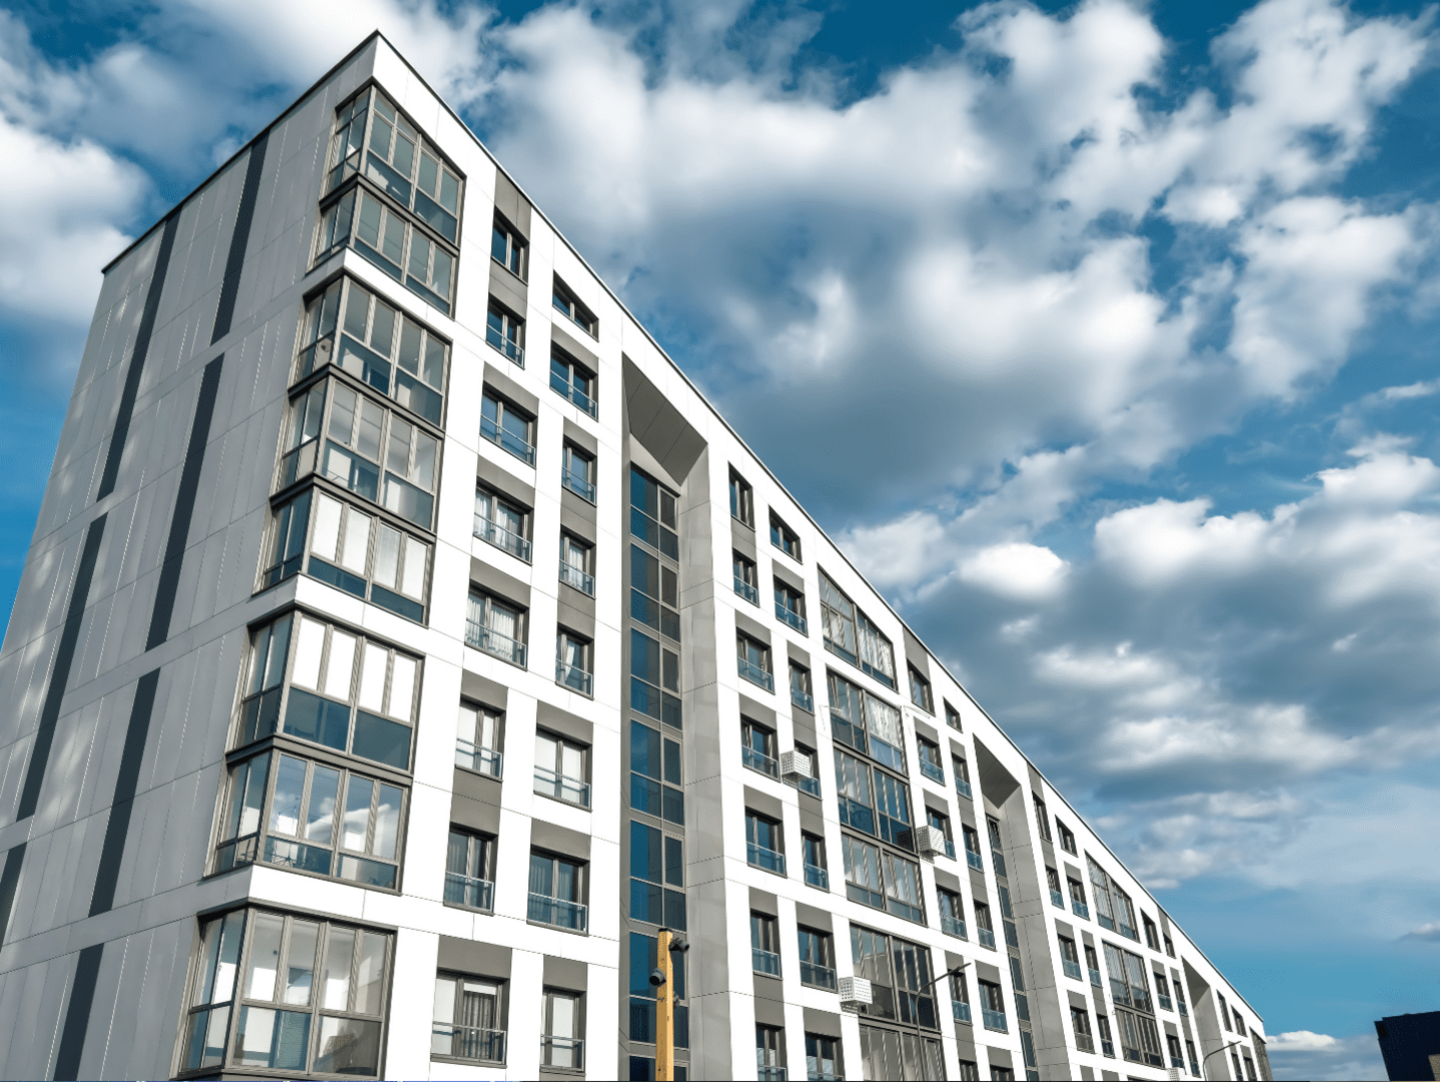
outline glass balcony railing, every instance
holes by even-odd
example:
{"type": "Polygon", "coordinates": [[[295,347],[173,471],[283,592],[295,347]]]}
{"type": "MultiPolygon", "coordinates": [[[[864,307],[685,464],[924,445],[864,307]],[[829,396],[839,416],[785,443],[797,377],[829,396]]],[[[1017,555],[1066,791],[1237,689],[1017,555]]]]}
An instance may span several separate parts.
{"type": "Polygon", "coordinates": [[[526,661],[526,645],[517,640],[488,628],[472,620],[467,620],[466,631],[466,644],[524,668],[526,661]]]}
{"type": "Polygon", "coordinates": [[[757,1082],[786,1082],[787,1076],[787,1069],[779,1066],[757,1066],[757,1082]]]}
{"type": "Polygon", "coordinates": [[[1078,962],[1068,959],[1063,959],[1063,969],[1066,976],[1078,980],[1083,980],[1084,978],[1081,967],[1078,962]]]}
{"type": "Polygon", "coordinates": [[[984,868],[983,860],[979,854],[967,848],[966,853],[967,864],[975,870],[983,872],[984,868]]]}
{"type": "Polygon", "coordinates": [[[783,853],[752,843],[747,843],[747,862],[751,865],[782,875],[786,875],[786,859],[783,853]]]}
{"type": "Polygon", "coordinates": [[[487,326],[486,337],[487,343],[500,352],[520,367],[524,368],[524,349],[515,340],[505,337],[499,329],[493,326],[487,326]]]}
{"type": "Polygon", "coordinates": [[[956,917],[945,914],[941,914],[941,920],[942,932],[963,939],[967,939],[967,929],[964,921],[956,917]]]}
{"type": "Polygon", "coordinates": [[[1188,1008],[1185,1000],[1180,998],[1177,1002],[1180,1015],[1188,1018],[1188,1008]]]}
{"type": "Polygon", "coordinates": [[[744,656],[737,657],[739,675],[747,680],[772,692],[774,688],[774,679],[772,674],[744,656]]]}
{"type": "Polygon", "coordinates": [[[957,776],[955,780],[955,787],[958,794],[967,798],[973,799],[971,787],[969,782],[963,778],[957,776]]]}
{"type": "Polygon", "coordinates": [[[580,1039],[542,1035],[542,1065],[577,1070],[584,1070],[584,1041],[580,1039]]]}
{"type": "Polygon", "coordinates": [[[819,779],[815,777],[809,777],[807,778],[798,778],[795,783],[796,787],[801,791],[805,792],[817,798],[821,798],[821,787],[819,779]]]}
{"type": "Polygon", "coordinates": [[[583,932],[587,930],[588,907],[576,902],[531,892],[529,896],[527,915],[530,921],[583,932]]]}
{"type": "Polygon", "coordinates": [[[527,563],[531,561],[532,544],[529,540],[477,513],[474,516],[473,535],[513,555],[527,563]]]}
{"type": "Polygon", "coordinates": [[[814,714],[814,704],[812,695],[799,689],[792,687],[791,692],[792,704],[808,713],[814,714]]]}
{"type": "Polygon", "coordinates": [[[777,601],[775,608],[777,618],[797,630],[803,635],[808,633],[808,625],[805,618],[777,601]]]}
{"type": "Polygon", "coordinates": [[[564,583],[591,597],[595,597],[595,577],[587,573],[580,568],[568,563],[562,559],[560,563],[559,578],[560,582],[564,583]]]}
{"type": "Polygon", "coordinates": [[[836,990],[837,984],[836,972],[832,969],[810,962],[802,960],[800,964],[802,983],[808,985],[832,991],[836,990]]]}
{"type": "Polygon", "coordinates": [[[432,1043],[431,1054],[469,1060],[498,1063],[505,1062],[506,1031],[452,1025],[444,1022],[435,1022],[432,1026],[432,1043]]]}
{"type": "Polygon", "coordinates": [[[1102,1037],[1101,1042],[1102,1054],[1110,1058],[1115,1058],[1115,1054],[1113,1041],[1106,1039],[1102,1037]]]}
{"type": "Polygon", "coordinates": [[[514,432],[504,429],[488,418],[481,416],[481,436],[505,450],[533,467],[535,459],[535,448],[524,437],[514,432]]]}
{"type": "Polygon", "coordinates": [[[773,777],[778,777],[778,765],[776,759],[750,746],[742,747],[743,765],[773,777]]]}
{"type": "Polygon", "coordinates": [[[557,659],[556,674],[556,682],[587,697],[593,697],[593,674],[587,672],[579,667],[557,659]]]}
{"type": "Polygon", "coordinates": [[[551,372],[550,385],[554,391],[571,402],[592,417],[598,417],[598,406],[595,399],[586,394],[580,385],[572,383],[555,372],[551,372]]]}
{"type": "Polygon", "coordinates": [[[1063,895],[1060,891],[1052,889],[1049,891],[1052,905],[1063,910],[1065,906],[1063,895]]]}
{"type": "Polygon", "coordinates": [[[493,909],[494,883],[452,872],[446,872],[444,902],[487,911],[493,909]]]}
{"type": "Polygon", "coordinates": [[[1077,1050],[1089,1053],[1093,1053],[1094,1049],[1092,1038],[1089,1034],[1077,1032],[1075,1036],[1077,1050]]]}
{"type": "Polygon", "coordinates": [[[952,1015],[954,1021],[972,1024],[972,1020],[970,1004],[966,1002],[956,1000],[952,1000],[952,1015]]]}
{"type": "Polygon", "coordinates": [[[778,953],[752,947],[752,965],[753,971],[777,977],[781,976],[781,959],[778,953]]]}
{"type": "Polygon", "coordinates": [[[738,576],[733,576],[734,592],[741,596],[751,603],[758,606],[759,602],[759,596],[757,588],[738,576]]]}
{"type": "Polygon", "coordinates": [[[978,942],[983,946],[993,950],[997,948],[994,934],[992,929],[980,927],[977,931],[978,942]]]}
{"type": "Polygon", "coordinates": [[[804,865],[804,875],[806,883],[811,886],[824,890],[829,890],[828,877],[828,869],[808,863],[804,865]]]}
{"type": "Polygon", "coordinates": [[[940,765],[930,761],[923,757],[919,757],[919,764],[921,773],[932,780],[936,781],[943,784],[944,780],[944,770],[940,765]]]}
{"type": "Polygon", "coordinates": [[[595,485],[583,476],[562,468],[562,485],[567,488],[586,501],[594,505],[597,501],[597,490],[595,485]]]}
{"type": "Polygon", "coordinates": [[[1103,979],[1099,970],[1089,967],[1088,972],[1089,979],[1091,984],[1096,987],[1103,988],[1103,979]]]}
{"type": "Polygon", "coordinates": [[[534,772],[534,792],[584,808],[590,808],[591,786],[579,779],[569,777],[547,768],[536,766],[534,772]]]}
{"type": "Polygon", "coordinates": [[[502,777],[503,754],[490,748],[480,747],[463,739],[457,739],[455,761],[458,766],[497,778],[502,777]]]}
{"type": "Polygon", "coordinates": [[[1156,997],[1160,1007],[1168,1011],[1174,1011],[1172,1000],[1169,996],[1161,995],[1157,993],[1156,997]]]}
{"type": "Polygon", "coordinates": [[[1083,919],[1089,919],[1089,911],[1088,904],[1084,902],[1072,900],[1072,912],[1077,916],[1083,919]]]}
{"type": "Polygon", "coordinates": [[[982,1008],[982,1018],[985,1029],[997,1032],[1008,1032],[1007,1018],[1004,1012],[992,1010],[988,1008],[982,1008]]]}

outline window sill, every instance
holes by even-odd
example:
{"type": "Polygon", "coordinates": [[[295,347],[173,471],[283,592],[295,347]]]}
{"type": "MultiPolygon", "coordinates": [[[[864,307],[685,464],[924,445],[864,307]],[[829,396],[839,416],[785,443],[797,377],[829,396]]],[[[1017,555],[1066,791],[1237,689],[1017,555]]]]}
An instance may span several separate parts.
{"type": "Polygon", "coordinates": [[[473,775],[484,778],[499,784],[503,783],[503,768],[500,775],[493,774],[488,772],[469,767],[456,763],[454,768],[473,775]]]}
{"type": "Polygon", "coordinates": [[[738,516],[732,514],[732,521],[737,523],[753,532],[755,528],[753,524],[746,521],[738,516]]]}
{"type": "Polygon", "coordinates": [[[531,926],[538,928],[546,929],[580,937],[589,937],[589,930],[580,930],[533,920],[527,919],[526,923],[531,926]]]}
{"type": "MultiPolygon", "coordinates": [[[[559,805],[576,809],[584,812],[588,814],[592,812],[592,807],[589,805],[584,805],[553,796],[553,795],[535,790],[534,794],[559,805]]],[[[548,927],[550,925],[541,925],[548,927]]]]}

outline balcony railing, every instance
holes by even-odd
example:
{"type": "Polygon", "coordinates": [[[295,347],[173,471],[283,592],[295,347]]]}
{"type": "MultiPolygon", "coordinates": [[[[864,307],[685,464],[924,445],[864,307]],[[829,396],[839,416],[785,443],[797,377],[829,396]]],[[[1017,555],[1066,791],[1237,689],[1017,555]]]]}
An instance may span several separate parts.
{"type": "Polygon", "coordinates": [[[982,1016],[984,1029],[1000,1032],[1008,1032],[1007,1018],[1004,1012],[982,1007],[982,1016]]]}
{"type": "Polygon", "coordinates": [[[751,603],[757,605],[759,604],[759,596],[757,588],[736,575],[733,579],[735,593],[741,596],[751,603]]]}
{"type": "Polygon", "coordinates": [[[952,860],[956,858],[956,851],[953,839],[947,837],[945,840],[945,855],[952,860]]]}
{"type": "Polygon", "coordinates": [[[772,692],[774,688],[774,679],[772,674],[742,655],[737,657],[739,675],[747,680],[772,692]]]}
{"type": "Polygon", "coordinates": [[[1049,893],[1052,905],[1063,910],[1065,906],[1063,894],[1059,890],[1051,889],[1049,893]]]}
{"type": "Polygon", "coordinates": [[[814,704],[812,695],[796,688],[792,687],[791,692],[792,704],[809,713],[814,714],[814,704]]]}
{"type": "Polygon", "coordinates": [[[1103,988],[1104,984],[1102,976],[1099,970],[1089,967],[1088,972],[1089,979],[1091,984],[1096,987],[1103,988]]]}
{"type": "Polygon", "coordinates": [[[921,773],[933,780],[943,784],[944,780],[944,772],[943,767],[920,756],[919,763],[921,773]]]}
{"type": "MultiPolygon", "coordinates": [[[[1113,1042],[1114,1041],[1101,1037],[1101,1047],[1103,1055],[1110,1058],[1115,1058],[1115,1054],[1113,1042]]],[[[1199,1075],[1197,1070],[1196,1074],[1199,1075]]]]}
{"type": "Polygon", "coordinates": [[[748,745],[742,748],[743,765],[773,777],[778,777],[778,767],[776,759],[748,745]]]}
{"type": "Polygon", "coordinates": [[[456,765],[499,779],[502,775],[503,754],[490,748],[480,747],[463,739],[457,739],[456,750],[456,765]]]}
{"type": "Polygon", "coordinates": [[[576,1038],[567,1038],[542,1035],[542,1065],[579,1070],[584,1069],[584,1041],[576,1038]]]}
{"type": "Polygon", "coordinates": [[[811,1068],[807,1071],[807,1082],[845,1082],[844,1076],[838,1074],[830,1073],[811,1068]]]}
{"type": "Polygon", "coordinates": [[[534,792],[584,808],[590,808],[591,786],[579,779],[566,776],[547,768],[536,766],[534,770],[534,792]]]}
{"type": "Polygon", "coordinates": [[[1072,912],[1077,916],[1083,919],[1089,919],[1089,908],[1087,903],[1079,901],[1072,900],[1072,912]]]}
{"type": "Polygon", "coordinates": [[[957,775],[955,779],[955,788],[957,793],[967,798],[973,799],[970,782],[957,775]]]}
{"type": "Polygon", "coordinates": [[[474,620],[467,620],[466,631],[466,643],[473,648],[487,652],[504,660],[523,667],[526,663],[526,645],[517,640],[488,628],[474,620]]]}
{"type": "Polygon", "coordinates": [[[1000,877],[1007,877],[1007,869],[1004,857],[998,850],[992,849],[991,851],[995,874],[1000,877]]]}
{"type": "Polygon", "coordinates": [[[801,791],[805,792],[817,798],[821,798],[821,785],[819,779],[815,777],[808,777],[806,778],[798,778],[795,783],[797,788],[801,791]]]}
{"type": "Polygon", "coordinates": [[[752,843],[747,843],[747,862],[751,865],[782,875],[786,875],[786,859],[783,853],[752,843]]]}
{"type": "Polygon", "coordinates": [[[808,625],[805,618],[777,601],[775,608],[777,618],[799,631],[803,635],[808,634],[808,625]]]}
{"type": "Polygon", "coordinates": [[[979,926],[977,929],[977,938],[981,945],[993,950],[997,948],[993,930],[979,926]]]}
{"type": "Polygon", "coordinates": [[[965,923],[962,919],[946,914],[941,914],[941,920],[942,932],[963,939],[967,939],[967,929],[965,923]]]}
{"type": "Polygon", "coordinates": [[[753,971],[777,977],[781,976],[781,959],[778,953],[752,947],[752,965],[753,971]]]}
{"type": "Polygon", "coordinates": [[[1062,959],[1063,963],[1063,969],[1066,976],[1078,980],[1083,980],[1084,978],[1081,967],[1078,962],[1068,959],[1062,959]]]}
{"type": "Polygon", "coordinates": [[[583,932],[587,930],[588,911],[585,905],[567,900],[539,894],[530,893],[527,914],[530,921],[583,932]]]}
{"type": "Polygon", "coordinates": [[[515,341],[504,336],[499,329],[487,325],[486,336],[487,343],[495,348],[520,367],[524,368],[524,349],[515,341]]]}
{"type": "Polygon", "coordinates": [[[805,882],[809,885],[824,890],[829,890],[828,875],[828,870],[820,866],[806,863],[804,867],[805,882]]]}
{"type": "Polygon", "coordinates": [[[1088,1033],[1077,1032],[1075,1036],[1077,1050],[1093,1054],[1094,1050],[1093,1042],[1091,1037],[1088,1033]]]}
{"type": "Polygon", "coordinates": [[[837,978],[836,973],[833,969],[810,962],[801,960],[801,983],[833,991],[837,989],[837,978]]]}
{"type": "Polygon", "coordinates": [[[527,563],[531,561],[532,546],[530,541],[518,534],[501,526],[477,512],[474,516],[473,531],[474,536],[508,552],[527,563]]]}
{"type": "Polygon", "coordinates": [[[446,872],[444,902],[487,911],[493,909],[494,883],[485,880],[466,876],[458,873],[446,872]]]}
{"type": "Polygon", "coordinates": [[[500,1063],[505,1061],[506,1031],[457,1026],[442,1022],[434,1022],[432,1026],[432,1054],[461,1059],[500,1063]]]}
{"type": "Polygon", "coordinates": [[[592,504],[597,503],[597,492],[596,485],[583,476],[562,468],[562,484],[584,500],[592,504]]]}
{"type": "Polygon", "coordinates": [[[562,559],[560,563],[559,580],[584,593],[591,597],[595,597],[595,577],[562,559]]]}
{"type": "Polygon", "coordinates": [[[967,848],[966,853],[967,864],[975,870],[983,872],[984,868],[983,860],[979,854],[967,848]]]}
{"type": "Polygon", "coordinates": [[[1170,996],[1161,995],[1157,993],[1156,997],[1160,1007],[1166,1010],[1173,1011],[1174,1009],[1170,996]]]}
{"type": "Polygon", "coordinates": [[[787,1076],[787,1069],[779,1066],[757,1066],[757,1082],[786,1082],[787,1076]]]}
{"type": "Polygon", "coordinates": [[[1185,999],[1178,999],[1178,1008],[1181,1016],[1188,1017],[1188,1008],[1185,999]]]}
{"type": "Polygon", "coordinates": [[[522,437],[501,427],[490,419],[482,416],[481,423],[481,436],[505,450],[533,467],[535,459],[535,448],[522,437]]]}
{"type": "Polygon", "coordinates": [[[562,378],[552,371],[550,382],[552,389],[592,417],[598,416],[598,406],[596,401],[585,393],[580,387],[562,378]]]}
{"type": "Polygon", "coordinates": [[[1172,1067],[1183,1071],[1185,1068],[1185,1062],[1183,1058],[1172,1055],[1170,1058],[1172,1067]]]}
{"type": "Polygon", "coordinates": [[[593,674],[587,672],[578,666],[566,662],[562,659],[557,659],[556,672],[556,682],[585,696],[593,697],[593,674]]]}
{"type": "Polygon", "coordinates": [[[957,1000],[952,1000],[952,1013],[954,1021],[972,1024],[971,1008],[969,1003],[957,1000]]]}

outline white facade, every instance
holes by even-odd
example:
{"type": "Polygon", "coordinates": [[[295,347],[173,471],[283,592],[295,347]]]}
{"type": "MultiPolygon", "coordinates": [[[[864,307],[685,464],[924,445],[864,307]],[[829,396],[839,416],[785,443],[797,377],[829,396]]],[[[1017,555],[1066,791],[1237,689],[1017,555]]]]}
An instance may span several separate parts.
{"type": "MultiPolygon", "coordinates": [[[[924,981],[962,963],[971,1021],[960,1020],[961,986],[942,978],[920,1011],[927,1068],[946,1077],[1192,1078],[1268,1072],[1260,1017],[861,577],[407,63],[374,35],[108,269],[0,661],[0,1073],[7,1077],[643,1077],[654,1068],[638,951],[666,911],[686,937],[689,1040],[678,1056],[691,1078],[916,1077],[914,1023],[882,1015],[884,977],[867,1013],[825,986],[857,975],[856,928],[919,948],[924,981]],[[419,157],[330,178],[336,133],[357,93],[380,92],[461,183],[457,243],[448,244],[444,189],[419,157]],[[843,656],[845,631],[822,611],[822,574],[891,647],[892,686],[843,656]],[[636,475],[677,498],[675,559],[634,540],[663,536],[631,511],[636,475]],[[1138,958],[1148,1010],[1117,1005],[1105,944],[1138,958]],[[1134,903],[1133,937],[1099,922],[1092,864],[1134,903]],[[867,696],[868,737],[836,738],[834,677],[867,696]],[[439,385],[407,361],[406,319],[449,350],[439,385]],[[308,354],[329,289],[345,281],[344,310],[329,354],[308,354]],[[518,540],[477,527],[477,488],[518,512],[518,540]],[[392,332],[345,323],[364,289],[400,314],[392,332]],[[869,809],[837,802],[837,753],[867,774],[869,809]],[[594,416],[551,375],[555,355],[593,378],[594,416]],[[800,746],[811,759],[818,797],[779,776],[779,756],[800,746]],[[676,597],[632,595],[644,561],[678,576],[676,597]],[[350,241],[329,245],[325,213],[360,192],[350,241]],[[945,819],[956,856],[916,844],[927,806],[945,819]],[[882,862],[873,897],[842,855],[862,843],[882,862]],[[459,704],[501,718],[491,743],[456,725],[459,704]],[[495,220],[524,251],[514,273],[492,256],[495,220]],[[832,937],[802,980],[801,929],[832,937]],[[780,585],[799,595],[805,620],[784,620],[770,599],[780,585]],[[290,639],[267,670],[264,631],[287,619],[290,639]],[[233,778],[266,770],[247,819],[233,778]],[[551,666],[550,639],[578,642],[574,671],[551,666]],[[527,423],[488,430],[486,394],[527,423]],[[308,492],[310,504],[289,551],[285,507],[308,492]],[[565,535],[592,547],[581,571],[565,572],[565,535]],[[786,691],[792,664],[809,670],[814,703],[786,691]],[[640,874],[639,838],[655,838],[665,866],[640,874]],[[310,387],[324,394],[323,432],[300,413],[310,387]],[[453,1015],[440,1007],[443,979],[469,980],[453,1015]],[[753,680],[730,657],[737,634],[752,641],[753,680]],[[592,501],[561,474],[588,457],[592,501]],[[554,761],[536,762],[538,731],[569,746],[554,761]],[[982,1014],[982,981],[995,985],[1004,1020],[982,1014]],[[914,704],[909,668],[929,680],[931,709],[914,704]],[[794,539],[787,554],[767,536],[774,515],[794,539]],[[994,946],[982,944],[976,903],[990,907],[994,946]],[[659,675],[643,681],[642,643],[654,643],[659,675]],[[964,859],[963,827],[982,840],[973,868],[964,859]],[[402,274],[384,270],[384,252],[399,238],[402,274]],[[828,873],[805,872],[808,833],[828,873]],[[581,306],[573,319],[551,301],[557,287],[581,306]],[[922,771],[920,741],[934,742],[938,770],[922,771]],[[387,552],[427,553],[395,571],[387,552]],[[997,879],[990,819],[1009,875],[997,879]],[[941,890],[959,899],[943,929],[941,890]],[[732,517],[733,476],[748,490],[732,517]],[[360,250],[374,224],[379,255],[360,250]],[[348,327],[375,356],[344,343],[348,327]]],[[[365,146],[373,147],[385,104],[372,105],[365,146]]]]}

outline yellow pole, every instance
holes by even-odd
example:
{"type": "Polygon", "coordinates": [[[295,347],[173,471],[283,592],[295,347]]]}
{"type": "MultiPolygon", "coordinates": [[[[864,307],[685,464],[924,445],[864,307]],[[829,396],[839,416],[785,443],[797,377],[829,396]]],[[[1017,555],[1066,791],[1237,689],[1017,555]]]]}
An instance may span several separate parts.
{"type": "Polygon", "coordinates": [[[657,948],[657,967],[665,977],[664,981],[657,989],[657,1040],[656,1079],[660,1082],[674,1082],[674,1017],[673,968],[670,950],[672,935],[668,929],[661,928],[658,935],[657,948]]]}

